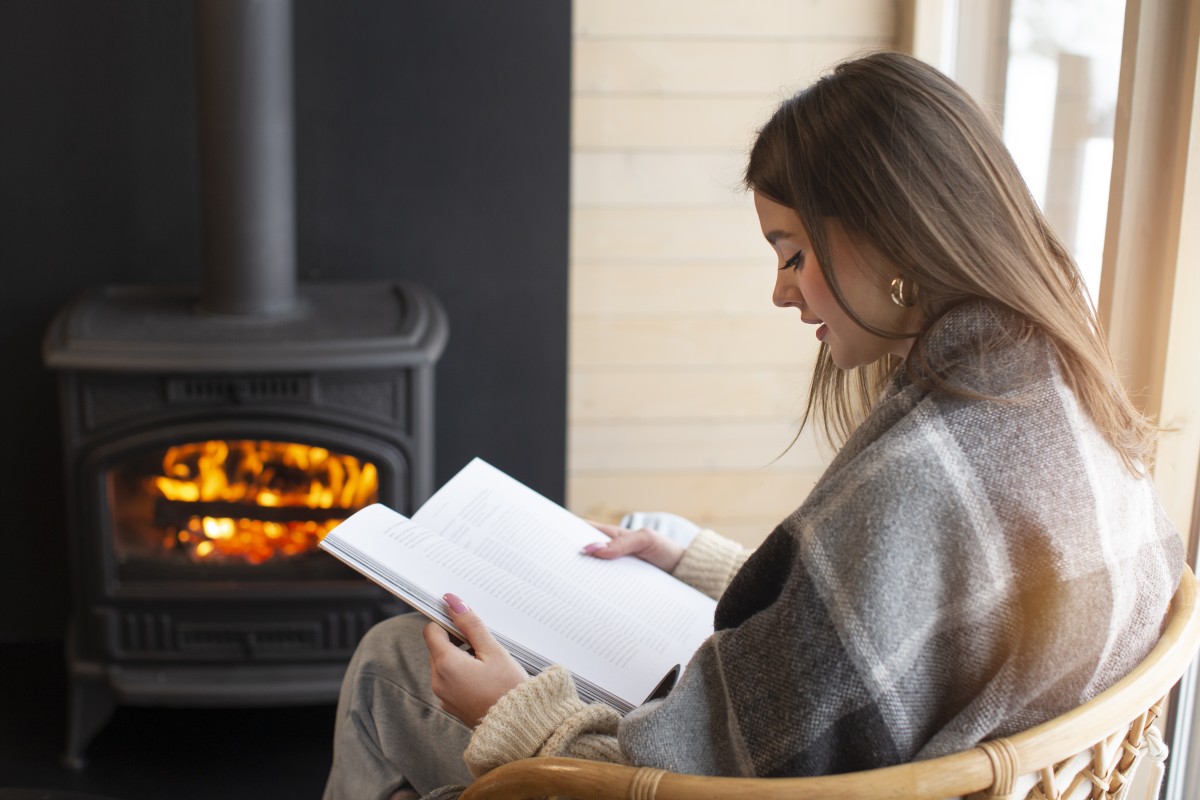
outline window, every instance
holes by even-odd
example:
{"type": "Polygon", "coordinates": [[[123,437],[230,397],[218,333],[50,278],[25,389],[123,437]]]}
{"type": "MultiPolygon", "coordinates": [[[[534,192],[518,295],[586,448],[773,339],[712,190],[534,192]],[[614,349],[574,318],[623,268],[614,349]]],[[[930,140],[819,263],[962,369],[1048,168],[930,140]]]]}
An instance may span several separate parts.
{"type": "Polygon", "coordinates": [[[1124,0],[947,0],[939,56],[944,70],[967,88],[1002,124],[1004,139],[1043,211],[1079,264],[1093,299],[1098,298],[1105,233],[1125,7],[1124,0]]]}

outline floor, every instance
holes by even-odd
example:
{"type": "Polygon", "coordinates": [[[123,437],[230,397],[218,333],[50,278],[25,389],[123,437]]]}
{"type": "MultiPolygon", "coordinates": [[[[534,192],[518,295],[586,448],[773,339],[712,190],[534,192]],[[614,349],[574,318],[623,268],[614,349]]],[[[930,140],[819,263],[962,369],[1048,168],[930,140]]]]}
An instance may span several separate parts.
{"type": "Polygon", "coordinates": [[[0,643],[0,799],[34,796],[15,789],[40,790],[39,796],[54,797],[47,790],[78,792],[118,800],[269,800],[315,800],[320,797],[329,767],[334,711],[333,705],[260,709],[205,709],[119,708],[89,748],[87,767],[75,773],[57,763],[65,735],[65,687],[61,648],[56,642],[0,643]]]}

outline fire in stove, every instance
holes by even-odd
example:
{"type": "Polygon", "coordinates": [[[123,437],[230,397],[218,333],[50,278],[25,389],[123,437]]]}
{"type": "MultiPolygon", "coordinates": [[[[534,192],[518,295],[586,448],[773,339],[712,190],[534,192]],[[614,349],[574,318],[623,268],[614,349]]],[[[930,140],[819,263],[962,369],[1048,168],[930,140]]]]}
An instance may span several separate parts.
{"type": "Polygon", "coordinates": [[[129,465],[133,471],[115,476],[125,495],[134,487],[143,500],[125,504],[125,509],[140,509],[118,523],[119,539],[144,545],[121,548],[128,555],[150,556],[145,546],[156,537],[163,558],[184,559],[192,563],[235,563],[260,564],[294,557],[314,551],[325,533],[355,511],[378,500],[379,477],[374,463],[317,446],[290,442],[216,439],[168,446],[154,469],[129,465]]]}
{"type": "Polygon", "coordinates": [[[379,481],[374,464],[321,448],[296,443],[238,440],[212,440],[169,447],[162,461],[162,474],[148,478],[149,490],[155,493],[158,520],[169,531],[163,540],[165,548],[181,548],[193,561],[231,559],[257,564],[282,556],[292,556],[313,550],[325,533],[354,511],[375,500],[379,481]]]}

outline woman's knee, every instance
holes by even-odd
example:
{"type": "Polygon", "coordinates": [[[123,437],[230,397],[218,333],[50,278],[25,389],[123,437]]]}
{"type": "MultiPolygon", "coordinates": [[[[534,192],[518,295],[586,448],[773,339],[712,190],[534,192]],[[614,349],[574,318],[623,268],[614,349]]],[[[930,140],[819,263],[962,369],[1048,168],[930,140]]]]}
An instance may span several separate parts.
{"type": "Polygon", "coordinates": [[[428,620],[418,613],[406,613],[381,621],[368,630],[358,644],[352,660],[350,670],[359,672],[412,674],[428,672],[428,656],[422,632],[428,620]]]}

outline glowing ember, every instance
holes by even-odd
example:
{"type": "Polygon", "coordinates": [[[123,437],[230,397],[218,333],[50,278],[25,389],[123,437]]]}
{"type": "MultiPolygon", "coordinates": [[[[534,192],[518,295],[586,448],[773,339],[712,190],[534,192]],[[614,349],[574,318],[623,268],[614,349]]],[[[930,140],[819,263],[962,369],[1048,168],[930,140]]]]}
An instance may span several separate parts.
{"type": "Polygon", "coordinates": [[[374,465],[350,456],[333,453],[324,448],[284,442],[237,440],[213,440],[170,447],[162,460],[162,473],[149,479],[151,493],[173,507],[195,503],[194,513],[185,507],[185,523],[167,526],[164,547],[183,550],[195,561],[236,560],[257,564],[276,558],[293,556],[313,550],[325,533],[354,511],[377,500],[378,476],[374,465]]]}

